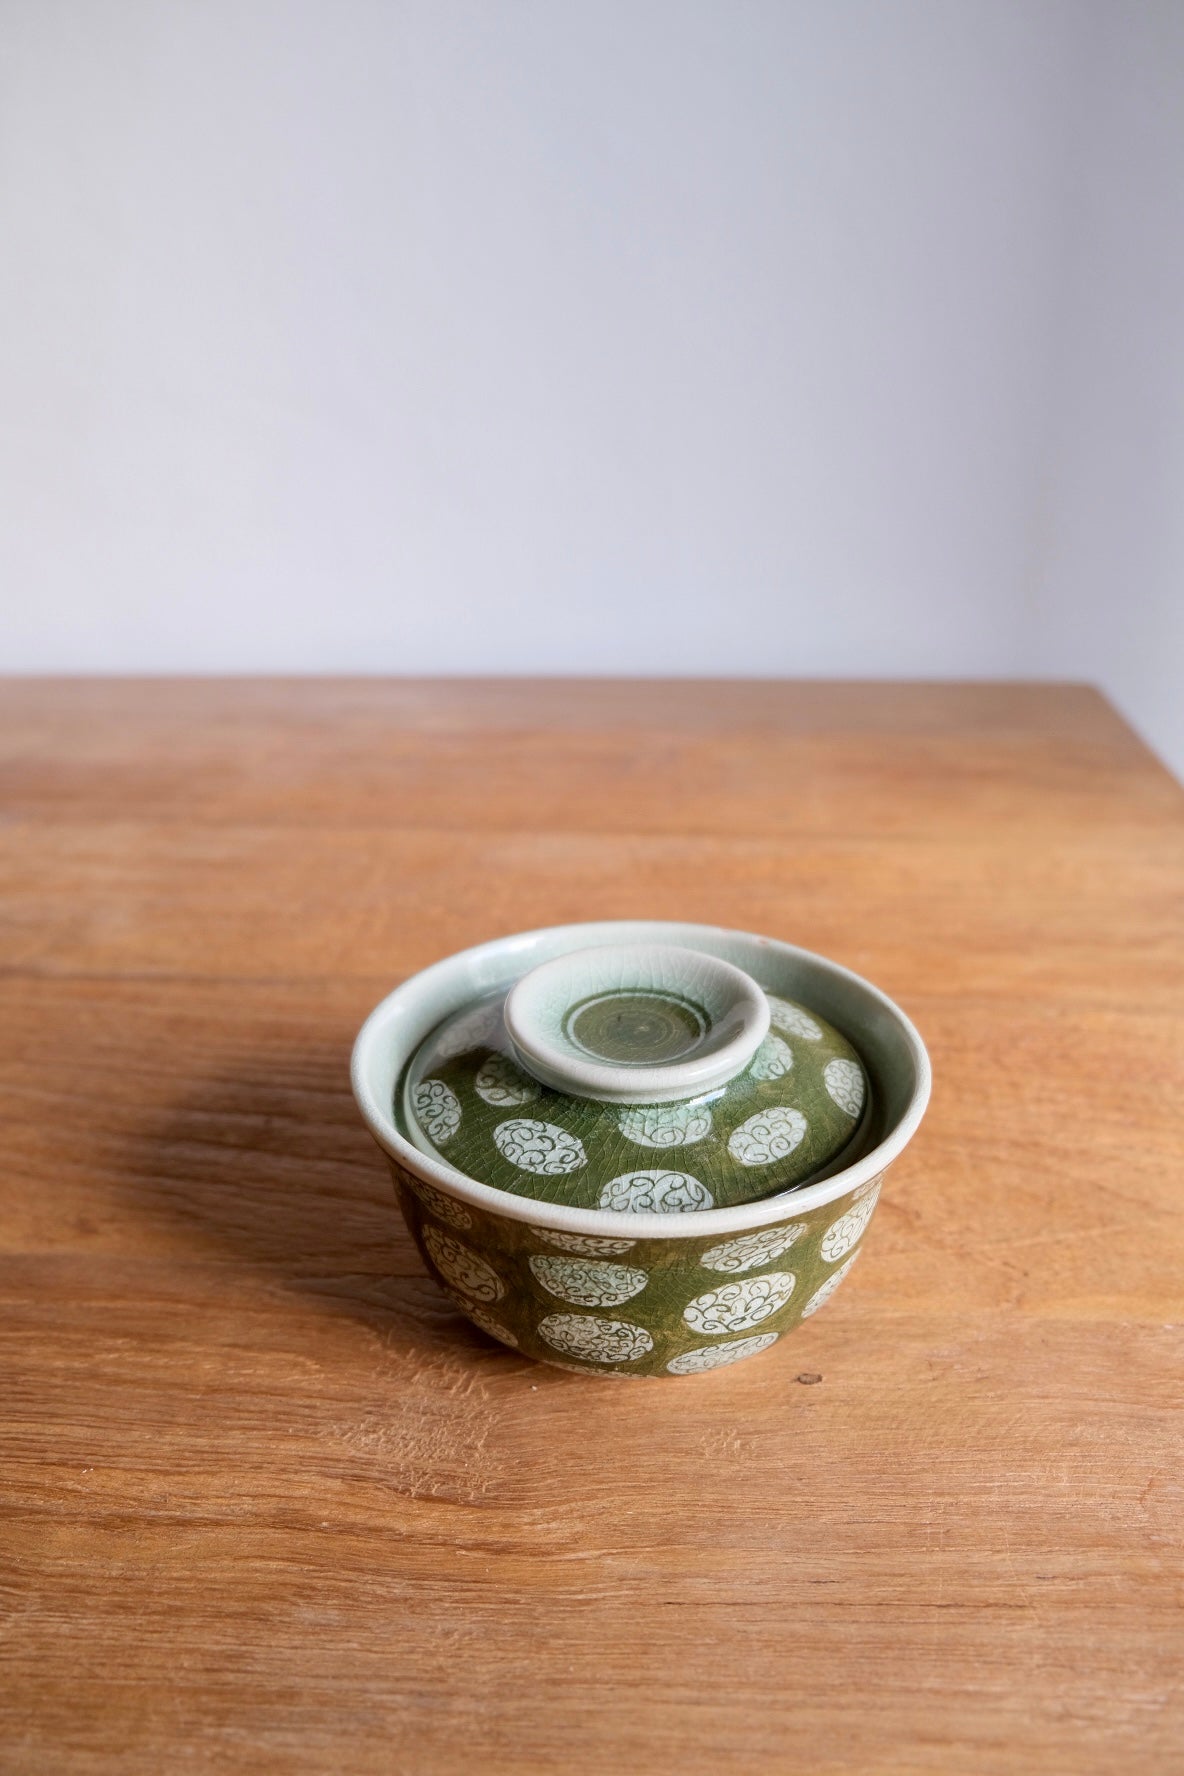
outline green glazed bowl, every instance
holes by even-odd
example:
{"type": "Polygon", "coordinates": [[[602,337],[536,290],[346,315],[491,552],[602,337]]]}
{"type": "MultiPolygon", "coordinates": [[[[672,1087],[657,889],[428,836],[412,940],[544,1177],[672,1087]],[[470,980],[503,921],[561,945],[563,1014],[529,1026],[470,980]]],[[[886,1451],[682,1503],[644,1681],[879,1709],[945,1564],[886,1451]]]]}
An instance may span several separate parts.
{"type": "Polygon", "coordinates": [[[720,1367],[766,1350],[827,1302],[857,1259],[887,1168],[909,1141],[926,1111],[931,1074],[925,1047],[909,1019],[875,987],[829,960],[775,940],[710,926],[640,922],[613,922],[549,928],[493,941],[451,957],[408,979],[375,1008],[357,1038],[352,1059],[352,1087],[364,1120],[391,1165],[404,1217],[431,1274],[476,1326],[524,1355],[587,1375],[685,1376],[720,1367]],[[545,962],[589,946],[669,943],[740,967],[771,994],[809,1007],[845,1035],[864,1061],[871,1103],[858,1136],[831,1166],[795,1189],[722,1208],[688,1209],[676,1189],[664,1189],[665,1169],[655,1153],[653,1193],[635,1192],[629,1212],[541,1201],[476,1180],[413,1144],[396,1119],[395,1105],[406,1066],[438,1024],[463,1008],[502,991],[545,962]]]}

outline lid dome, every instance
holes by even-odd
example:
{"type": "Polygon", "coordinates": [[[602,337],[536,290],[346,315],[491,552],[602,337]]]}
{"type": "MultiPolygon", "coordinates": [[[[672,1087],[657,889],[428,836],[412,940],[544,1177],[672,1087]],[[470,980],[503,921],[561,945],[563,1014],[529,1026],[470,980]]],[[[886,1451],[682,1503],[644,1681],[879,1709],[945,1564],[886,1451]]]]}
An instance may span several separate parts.
{"type": "Polygon", "coordinates": [[[646,943],[576,949],[530,970],[509,989],[460,1009],[432,1032],[405,1068],[396,1097],[396,1115],[416,1147],[475,1179],[520,1196],[602,1210],[675,1212],[729,1206],[790,1189],[835,1163],[862,1130],[869,1098],[861,1057],[843,1035],[809,1008],[766,992],[747,972],[714,956],[669,944],[646,943]]]}

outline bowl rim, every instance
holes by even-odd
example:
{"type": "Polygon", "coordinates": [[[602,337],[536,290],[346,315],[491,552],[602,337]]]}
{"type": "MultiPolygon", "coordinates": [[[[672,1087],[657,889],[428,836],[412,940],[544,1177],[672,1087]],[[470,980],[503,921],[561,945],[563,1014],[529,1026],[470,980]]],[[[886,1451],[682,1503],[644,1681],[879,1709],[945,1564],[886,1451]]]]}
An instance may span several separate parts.
{"type": "MultiPolygon", "coordinates": [[[[617,920],[540,927],[495,938],[454,953],[408,976],[375,1006],[360,1028],[351,1053],[351,1087],[363,1120],[379,1147],[414,1177],[475,1209],[550,1231],[611,1238],[656,1239],[697,1239],[756,1229],[817,1209],[875,1180],[902,1153],[924,1116],[933,1080],[927,1049],[913,1023],[888,995],[861,976],[822,955],[784,941],[732,927],[670,921],[617,920]],[[370,1063],[390,1024],[411,1000],[454,975],[482,973],[482,964],[496,964],[547,940],[573,940],[571,945],[657,939],[658,932],[670,933],[669,942],[693,942],[695,937],[745,941],[845,982],[877,1004],[894,1026],[913,1063],[913,1087],[903,1111],[877,1145],[816,1183],[733,1206],[666,1214],[578,1208],[519,1195],[479,1181],[410,1144],[369,1085],[370,1063]]],[[[390,1083],[390,1099],[404,1066],[433,1025],[429,1022],[399,1054],[390,1083]]]]}

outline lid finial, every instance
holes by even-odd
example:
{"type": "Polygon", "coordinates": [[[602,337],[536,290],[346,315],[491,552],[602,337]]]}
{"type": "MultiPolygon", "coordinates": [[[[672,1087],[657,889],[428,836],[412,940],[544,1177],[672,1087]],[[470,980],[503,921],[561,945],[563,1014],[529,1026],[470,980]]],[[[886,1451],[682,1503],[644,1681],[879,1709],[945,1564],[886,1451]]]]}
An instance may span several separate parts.
{"type": "Polygon", "coordinates": [[[769,1031],[770,1009],[763,990],[739,967],[708,954],[665,944],[601,945],[564,954],[528,972],[512,987],[505,1004],[505,1027],[520,1063],[539,1081],[570,1095],[611,1103],[654,1104],[692,1098],[724,1085],[746,1066],[769,1031]]]}

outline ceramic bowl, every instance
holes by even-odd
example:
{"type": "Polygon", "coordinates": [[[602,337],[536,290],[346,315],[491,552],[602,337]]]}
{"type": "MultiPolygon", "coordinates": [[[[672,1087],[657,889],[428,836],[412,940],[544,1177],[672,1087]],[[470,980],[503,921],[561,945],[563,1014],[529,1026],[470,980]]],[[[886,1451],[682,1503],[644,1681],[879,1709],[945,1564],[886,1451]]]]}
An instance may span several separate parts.
{"type": "Polygon", "coordinates": [[[430,1273],[477,1327],[525,1356],[588,1375],[692,1376],[763,1352],[830,1300],[857,1259],[888,1167],[910,1140],[926,1110],[931,1072],[924,1045],[909,1019],[877,988],[831,961],[783,942],[711,926],[646,922],[611,922],[547,928],[503,938],[454,955],[408,979],[375,1008],[357,1037],[352,1060],[352,1086],[364,1120],[390,1163],[404,1217],[430,1273]],[[846,1034],[862,1057],[871,1087],[871,1107],[861,1139],[831,1170],[789,1191],[725,1208],[685,1210],[665,1184],[675,1173],[654,1155],[652,1198],[635,1191],[629,1213],[543,1202],[477,1181],[411,1143],[395,1119],[396,1091],[407,1063],[440,1021],[558,956],[590,945],[676,944],[736,965],[771,993],[808,1005],[846,1034]]]}

